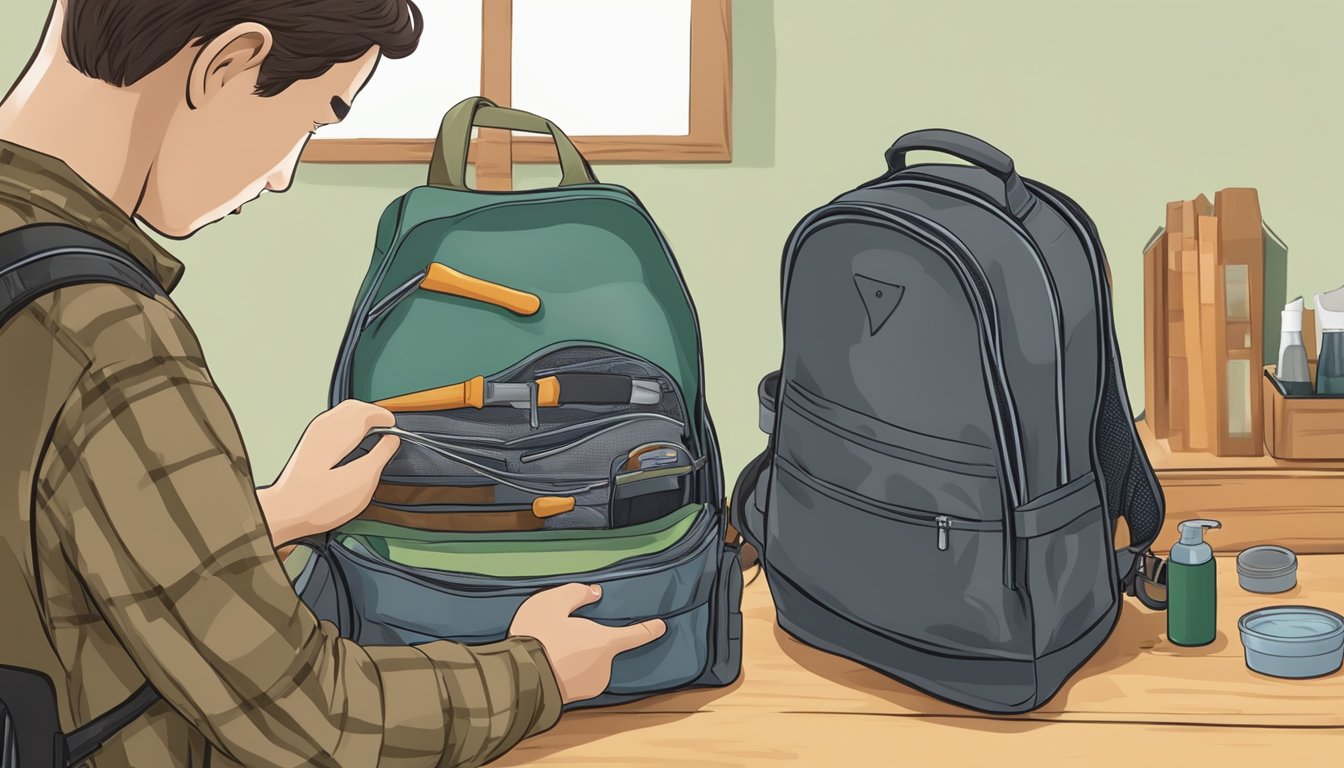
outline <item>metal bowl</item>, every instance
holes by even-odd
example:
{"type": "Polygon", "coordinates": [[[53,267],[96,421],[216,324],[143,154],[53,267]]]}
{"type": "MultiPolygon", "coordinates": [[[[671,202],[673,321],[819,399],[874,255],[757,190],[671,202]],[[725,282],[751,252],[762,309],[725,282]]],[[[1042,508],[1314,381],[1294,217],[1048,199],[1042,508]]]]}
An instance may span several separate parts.
{"type": "Polygon", "coordinates": [[[1308,678],[1328,675],[1340,669],[1344,656],[1344,618],[1332,611],[1308,606],[1277,606],[1249,612],[1240,618],[1238,623],[1248,668],[1263,674],[1285,678],[1308,678]]]}

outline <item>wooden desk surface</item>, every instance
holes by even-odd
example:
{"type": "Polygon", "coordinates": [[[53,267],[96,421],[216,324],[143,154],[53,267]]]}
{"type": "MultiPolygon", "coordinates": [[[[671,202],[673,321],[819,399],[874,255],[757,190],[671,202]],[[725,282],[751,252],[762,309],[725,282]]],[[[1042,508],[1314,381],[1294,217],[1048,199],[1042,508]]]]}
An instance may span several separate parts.
{"type": "Polygon", "coordinates": [[[1254,595],[1238,587],[1234,559],[1219,557],[1219,636],[1204,648],[1180,648],[1165,641],[1165,614],[1151,612],[1129,598],[1112,638],[1049,704],[1026,715],[999,717],[962,710],[913,691],[872,670],[803,645],[777,627],[765,577],[755,578],[744,594],[744,669],[738,681],[728,688],[681,692],[622,706],[568,713],[552,730],[524,742],[492,766],[749,766],[787,764],[802,766],[980,766],[1103,765],[1334,765],[1344,747],[1344,672],[1314,680],[1290,681],[1264,677],[1245,668],[1236,622],[1253,608],[1279,604],[1309,604],[1344,613],[1344,555],[1301,556],[1298,587],[1280,595],[1254,595]],[[995,758],[992,750],[1012,750],[995,758]]]}

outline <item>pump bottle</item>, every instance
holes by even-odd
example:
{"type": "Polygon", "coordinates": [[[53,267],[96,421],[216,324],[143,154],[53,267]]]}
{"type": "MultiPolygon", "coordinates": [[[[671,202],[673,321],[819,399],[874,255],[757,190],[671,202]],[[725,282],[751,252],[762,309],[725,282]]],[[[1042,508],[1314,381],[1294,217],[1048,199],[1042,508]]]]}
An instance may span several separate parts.
{"type": "Polygon", "coordinates": [[[1220,521],[1197,519],[1179,523],[1180,541],[1172,547],[1167,566],[1168,593],[1167,624],[1167,639],[1174,644],[1184,646],[1201,646],[1212,642],[1216,635],[1216,567],[1212,549],[1204,540],[1204,530],[1211,528],[1221,528],[1220,521]]]}
{"type": "Polygon", "coordinates": [[[1281,340],[1276,371],[1276,377],[1289,395],[1311,395],[1314,391],[1302,335],[1304,300],[1300,296],[1285,305],[1281,315],[1281,340]]]}
{"type": "Polygon", "coordinates": [[[1344,287],[1333,291],[1315,295],[1315,316],[1320,335],[1315,393],[1319,395],[1344,395],[1344,287]]]}

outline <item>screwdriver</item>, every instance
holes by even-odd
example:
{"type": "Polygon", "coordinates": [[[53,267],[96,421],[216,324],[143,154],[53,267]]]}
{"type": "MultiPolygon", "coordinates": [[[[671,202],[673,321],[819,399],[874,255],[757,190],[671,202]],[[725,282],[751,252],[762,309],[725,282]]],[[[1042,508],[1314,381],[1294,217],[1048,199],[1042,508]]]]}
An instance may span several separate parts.
{"type": "Polygon", "coordinates": [[[661,401],[662,391],[658,381],[615,374],[569,373],[550,376],[531,382],[490,382],[481,376],[459,383],[379,400],[375,404],[394,412],[440,411],[470,407],[479,409],[490,406],[510,406],[518,408],[549,407],[573,404],[633,404],[654,405],[661,401]]]}

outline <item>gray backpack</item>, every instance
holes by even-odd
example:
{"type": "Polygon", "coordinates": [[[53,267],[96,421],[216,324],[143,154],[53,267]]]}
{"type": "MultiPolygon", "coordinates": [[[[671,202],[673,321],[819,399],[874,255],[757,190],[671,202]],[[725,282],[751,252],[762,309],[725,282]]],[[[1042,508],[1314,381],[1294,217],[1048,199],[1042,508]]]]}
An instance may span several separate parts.
{"type": "Polygon", "coordinates": [[[1046,186],[1018,176],[1009,157],[978,139],[952,131],[932,130],[906,134],[887,151],[889,173],[818,208],[797,225],[785,248],[782,275],[784,346],[782,368],[761,383],[762,426],[770,446],[741,473],[731,505],[736,525],[759,551],[781,627],[805,643],[864,663],[938,698],[972,709],[1001,713],[1025,712],[1042,706],[1107,639],[1117,621],[1123,592],[1161,609],[1162,564],[1148,549],[1163,524],[1164,498],[1134,427],[1115,338],[1105,259],[1094,225],[1075,202],[1046,186]],[[928,149],[959,157],[972,165],[906,165],[906,154],[928,149]],[[1113,527],[1124,516],[1131,541],[1116,551],[1113,527]]]}

